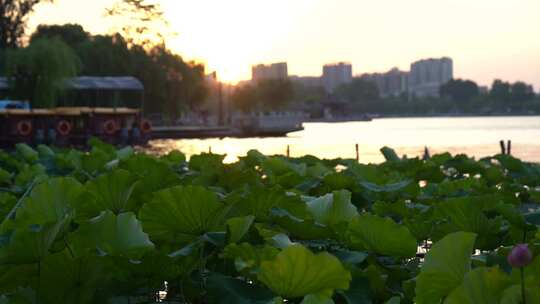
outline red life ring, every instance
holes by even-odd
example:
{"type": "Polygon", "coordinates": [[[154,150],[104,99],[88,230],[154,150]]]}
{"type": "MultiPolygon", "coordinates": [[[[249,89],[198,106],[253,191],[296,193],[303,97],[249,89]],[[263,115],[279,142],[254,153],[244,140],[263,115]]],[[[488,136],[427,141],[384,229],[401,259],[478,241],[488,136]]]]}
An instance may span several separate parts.
{"type": "Polygon", "coordinates": [[[66,120],[62,120],[60,121],[59,121],[56,128],[58,133],[63,136],[65,136],[69,135],[72,129],[72,125],[67,121],[66,120]]]}
{"type": "Polygon", "coordinates": [[[104,126],[104,132],[108,135],[112,135],[116,132],[117,128],[116,122],[113,120],[108,120],[104,123],[103,128],[104,126]]]}
{"type": "Polygon", "coordinates": [[[32,132],[33,127],[32,126],[32,122],[28,120],[22,120],[17,123],[17,133],[23,136],[29,136],[32,132]]]}
{"type": "Polygon", "coordinates": [[[142,120],[140,124],[140,128],[143,133],[150,133],[152,130],[152,126],[150,121],[145,119],[143,120],[142,120]]]}

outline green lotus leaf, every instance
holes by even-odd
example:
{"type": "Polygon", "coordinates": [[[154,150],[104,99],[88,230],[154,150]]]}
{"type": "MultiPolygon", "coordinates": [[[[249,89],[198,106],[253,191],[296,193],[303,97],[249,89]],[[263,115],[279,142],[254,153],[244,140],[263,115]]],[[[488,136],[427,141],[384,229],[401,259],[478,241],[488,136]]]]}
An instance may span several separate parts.
{"type": "Polygon", "coordinates": [[[401,298],[397,296],[395,296],[389,299],[389,300],[384,303],[386,304],[400,304],[401,302],[401,298]]]}
{"type": "Polygon", "coordinates": [[[186,158],[185,154],[177,150],[173,150],[166,155],[162,156],[161,159],[171,164],[172,165],[180,165],[186,162],[186,158]]]}
{"type": "Polygon", "coordinates": [[[339,292],[345,300],[347,304],[372,304],[373,302],[371,298],[371,293],[372,293],[369,280],[367,278],[358,276],[353,276],[349,289],[344,291],[339,292]]]}
{"type": "Polygon", "coordinates": [[[249,230],[255,219],[255,216],[246,216],[244,217],[239,217],[228,219],[226,223],[229,237],[229,243],[235,243],[241,240],[244,236],[249,230]]]}
{"type": "Polygon", "coordinates": [[[110,210],[117,214],[128,211],[133,211],[133,207],[129,205],[130,198],[137,183],[137,177],[125,170],[117,169],[111,172],[101,175],[86,184],[86,188],[95,198],[95,204],[99,211],[110,210]]]}
{"type": "Polygon", "coordinates": [[[136,260],[140,258],[147,252],[154,249],[154,245],[149,239],[147,234],[143,232],[141,224],[137,219],[133,213],[129,212],[116,215],[108,210],[102,212],[99,216],[81,224],[78,230],[72,236],[71,240],[74,245],[74,249],[78,255],[84,256],[86,250],[88,250],[102,254],[125,257],[136,260]]]}
{"type": "Polygon", "coordinates": [[[417,247],[417,241],[407,228],[403,225],[399,225],[389,218],[384,218],[369,214],[363,214],[354,218],[350,223],[347,233],[351,247],[361,250],[364,249],[382,255],[392,256],[401,258],[406,257],[412,257],[416,255],[417,247]]]}
{"type": "MultiPolygon", "coordinates": [[[[501,298],[499,304],[521,304],[523,303],[522,299],[522,295],[521,284],[515,284],[505,289],[502,293],[501,298]]],[[[525,287],[526,303],[540,303],[540,290],[537,283],[533,284],[527,282],[525,287]]]]}
{"type": "Polygon", "coordinates": [[[421,304],[439,303],[463,282],[465,274],[470,271],[471,266],[471,262],[470,258],[473,250],[476,234],[465,232],[457,232],[448,235],[439,241],[435,243],[431,249],[427,254],[420,273],[417,278],[416,293],[416,303],[421,304]]]}
{"type": "Polygon", "coordinates": [[[26,162],[30,163],[35,162],[39,159],[39,155],[38,152],[26,144],[22,143],[20,143],[15,146],[18,155],[20,155],[26,162]]]}
{"type": "Polygon", "coordinates": [[[39,286],[37,290],[39,299],[39,303],[49,304],[58,303],[78,303],[82,304],[89,303],[97,303],[94,298],[103,279],[108,275],[98,257],[74,258],[67,250],[48,256],[42,263],[40,267],[39,286]]]}
{"type": "Polygon", "coordinates": [[[143,224],[144,230],[150,235],[152,239],[173,242],[179,241],[184,242],[192,240],[196,237],[213,230],[221,222],[224,205],[218,201],[216,194],[202,187],[194,186],[189,186],[185,187],[179,186],[157,192],[151,202],[145,204],[140,210],[139,217],[143,224]]]}
{"type": "Polygon", "coordinates": [[[390,148],[385,146],[386,147],[381,148],[380,150],[384,157],[385,157],[386,161],[399,161],[400,159],[394,149],[390,148]]]}
{"type": "Polygon", "coordinates": [[[306,213],[306,204],[300,200],[299,196],[293,195],[287,195],[283,190],[278,187],[269,189],[267,188],[258,187],[253,189],[244,197],[233,204],[230,214],[232,216],[243,216],[254,215],[258,221],[269,221],[272,208],[281,208],[296,216],[304,216],[306,213]]]}
{"type": "Polygon", "coordinates": [[[46,169],[43,165],[39,164],[35,164],[31,165],[24,165],[19,172],[15,177],[15,185],[24,188],[28,187],[32,182],[35,182],[45,180],[47,177],[46,169]]]}
{"type": "Polygon", "coordinates": [[[496,267],[492,268],[481,267],[473,270],[467,273],[464,278],[462,284],[452,291],[444,301],[445,304],[485,304],[498,303],[504,290],[512,283],[511,278],[496,267]]]}
{"type": "Polygon", "coordinates": [[[34,224],[40,224],[53,223],[63,219],[72,212],[73,205],[79,198],[83,192],[83,188],[81,184],[73,178],[67,177],[59,177],[46,180],[35,187],[27,198],[23,202],[21,206],[16,212],[16,218],[15,222],[18,227],[22,227],[34,224]]]}
{"type": "Polygon", "coordinates": [[[357,208],[351,203],[351,193],[346,190],[339,190],[307,202],[307,207],[317,222],[328,226],[332,226],[344,222],[348,222],[358,214],[357,208]]]}
{"type": "Polygon", "coordinates": [[[262,262],[274,259],[279,252],[277,248],[270,246],[265,245],[263,246],[255,246],[248,243],[244,243],[240,244],[231,244],[224,248],[223,254],[226,258],[234,260],[235,266],[237,271],[241,272],[246,271],[250,271],[254,269],[259,267],[262,262]]]}
{"type": "Polygon", "coordinates": [[[7,184],[11,183],[12,175],[11,173],[1,168],[0,169],[0,185],[3,184],[7,184]]]}
{"type": "Polygon", "coordinates": [[[8,232],[0,237],[0,264],[22,264],[35,263],[40,261],[50,254],[50,250],[52,245],[68,222],[69,217],[66,217],[54,223],[50,223],[42,225],[32,225],[24,227],[19,227],[14,230],[8,232]]]}
{"type": "Polygon", "coordinates": [[[316,295],[311,294],[305,296],[300,304],[332,304],[336,303],[332,300],[332,298],[326,296],[316,295]]]}
{"type": "Polygon", "coordinates": [[[274,293],[287,298],[298,298],[311,294],[315,294],[321,296],[331,297],[335,289],[348,289],[351,276],[338,259],[326,252],[315,254],[301,245],[294,245],[288,247],[278,254],[274,260],[262,262],[258,276],[259,280],[271,289],[274,293]]]}
{"type": "Polygon", "coordinates": [[[314,219],[308,217],[303,219],[298,217],[294,216],[285,210],[281,209],[274,208],[272,211],[272,216],[275,222],[281,227],[288,231],[290,235],[300,239],[308,240],[313,239],[323,239],[332,237],[332,231],[322,224],[316,223],[314,219]]]}
{"type": "Polygon", "coordinates": [[[215,273],[213,273],[208,277],[207,286],[210,293],[210,296],[214,303],[227,304],[267,304],[280,303],[274,301],[274,295],[267,289],[262,287],[249,284],[244,281],[230,277],[215,273]]]}
{"type": "Polygon", "coordinates": [[[484,210],[491,209],[500,204],[498,196],[486,195],[481,196],[472,196],[448,199],[440,203],[436,207],[436,212],[435,217],[449,219],[445,224],[435,227],[434,238],[437,239],[450,233],[459,231],[472,232],[478,234],[477,248],[486,249],[492,249],[499,245],[497,235],[500,229],[502,218],[489,218],[484,214],[484,210]]]}
{"type": "Polygon", "coordinates": [[[179,178],[167,163],[150,156],[141,154],[137,154],[120,163],[120,168],[128,171],[138,177],[140,181],[135,187],[133,191],[132,198],[137,200],[139,206],[151,200],[154,192],[168,188],[177,185],[179,182],[179,178]]]}

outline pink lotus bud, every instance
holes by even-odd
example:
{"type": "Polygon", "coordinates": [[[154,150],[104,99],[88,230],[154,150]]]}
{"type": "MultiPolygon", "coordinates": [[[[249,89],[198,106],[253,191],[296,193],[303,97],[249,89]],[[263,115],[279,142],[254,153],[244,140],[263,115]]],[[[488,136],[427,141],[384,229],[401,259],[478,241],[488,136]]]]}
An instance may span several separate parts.
{"type": "Polygon", "coordinates": [[[518,268],[524,267],[531,263],[531,262],[533,258],[532,253],[529,249],[527,244],[517,244],[512,250],[508,256],[507,255],[507,260],[509,264],[513,267],[518,268]]]}

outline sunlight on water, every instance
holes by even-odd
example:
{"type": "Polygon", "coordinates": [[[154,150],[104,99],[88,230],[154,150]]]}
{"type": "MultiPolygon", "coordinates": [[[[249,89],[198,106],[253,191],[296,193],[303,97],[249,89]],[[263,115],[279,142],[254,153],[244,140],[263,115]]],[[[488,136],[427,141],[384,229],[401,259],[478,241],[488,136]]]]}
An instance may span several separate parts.
{"type": "Polygon", "coordinates": [[[243,156],[251,149],[256,149],[267,155],[285,154],[288,144],[290,147],[290,154],[294,157],[310,154],[322,158],[355,158],[355,144],[359,143],[360,161],[366,163],[384,161],[378,149],[386,145],[395,148],[399,155],[418,156],[422,154],[426,145],[432,154],[447,151],[453,154],[464,153],[477,157],[493,155],[500,152],[499,139],[512,140],[512,154],[527,161],[540,161],[540,116],[528,117],[478,117],[456,118],[409,118],[379,119],[369,122],[327,123],[306,123],[303,131],[291,133],[286,137],[274,138],[244,138],[165,140],[157,140],[150,143],[150,150],[162,153],[177,149],[189,155],[211,151],[218,154],[227,154],[225,162],[235,162],[238,156],[243,156]]]}

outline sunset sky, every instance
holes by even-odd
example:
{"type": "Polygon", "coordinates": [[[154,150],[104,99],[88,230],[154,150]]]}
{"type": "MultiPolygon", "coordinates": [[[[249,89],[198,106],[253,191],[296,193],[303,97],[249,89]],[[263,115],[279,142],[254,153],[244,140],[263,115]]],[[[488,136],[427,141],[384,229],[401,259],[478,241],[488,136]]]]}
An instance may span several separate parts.
{"type": "MultiPolygon", "coordinates": [[[[483,85],[489,85],[495,77],[511,81],[522,80],[533,84],[540,90],[540,0],[535,0],[297,0],[161,0],[172,27],[179,35],[166,43],[185,58],[205,62],[209,72],[216,70],[221,79],[232,82],[250,78],[252,63],[287,61],[290,74],[320,76],[324,62],[347,61],[352,63],[355,74],[386,71],[395,66],[408,71],[411,61],[423,58],[449,56],[454,59],[455,77],[472,79],[483,85]]],[[[29,32],[39,23],[80,23],[91,33],[108,33],[116,26],[103,17],[104,8],[110,6],[113,0],[57,0],[55,5],[40,4],[30,21],[29,32]]]]}

